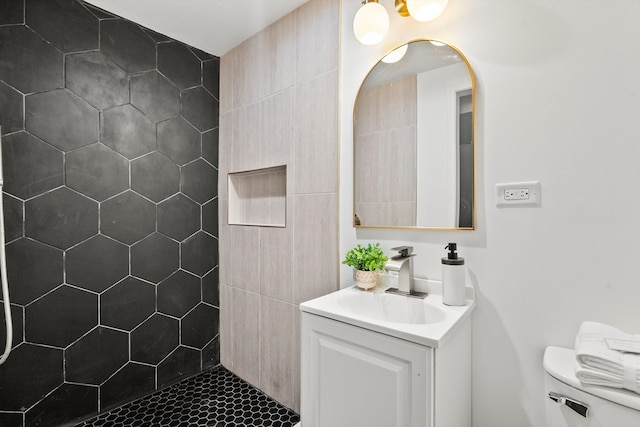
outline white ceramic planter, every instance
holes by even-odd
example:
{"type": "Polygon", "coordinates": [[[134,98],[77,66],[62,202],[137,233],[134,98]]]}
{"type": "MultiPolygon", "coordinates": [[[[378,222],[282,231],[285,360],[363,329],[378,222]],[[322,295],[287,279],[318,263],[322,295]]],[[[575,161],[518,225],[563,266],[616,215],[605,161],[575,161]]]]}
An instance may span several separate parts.
{"type": "Polygon", "coordinates": [[[358,270],[354,269],[354,281],[356,286],[362,289],[370,289],[376,286],[378,277],[378,272],[374,271],[366,271],[358,270]]]}

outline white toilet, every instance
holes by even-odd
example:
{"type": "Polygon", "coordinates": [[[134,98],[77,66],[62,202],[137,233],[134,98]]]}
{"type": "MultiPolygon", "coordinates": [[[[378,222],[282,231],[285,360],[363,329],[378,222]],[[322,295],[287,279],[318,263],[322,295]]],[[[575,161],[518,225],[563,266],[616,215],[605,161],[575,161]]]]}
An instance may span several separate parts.
{"type": "Polygon", "coordinates": [[[575,375],[575,351],[571,349],[550,346],[546,348],[543,360],[545,372],[545,407],[547,427],[640,427],[640,395],[626,390],[607,387],[582,385],[575,375]]]}

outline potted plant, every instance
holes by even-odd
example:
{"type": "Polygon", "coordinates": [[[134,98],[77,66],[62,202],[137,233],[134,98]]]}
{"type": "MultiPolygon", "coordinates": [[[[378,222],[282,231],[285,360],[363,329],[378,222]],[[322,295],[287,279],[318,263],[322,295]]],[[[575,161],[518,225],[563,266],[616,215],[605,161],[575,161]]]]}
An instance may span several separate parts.
{"type": "Polygon", "coordinates": [[[379,243],[363,246],[359,244],[347,252],[344,259],[343,264],[350,266],[354,268],[354,279],[356,286],[365,289],[369,289],[375,286],[377,282],[379,272],[384,270],[385,263],[388,259],[379,244],[379,243]]]}

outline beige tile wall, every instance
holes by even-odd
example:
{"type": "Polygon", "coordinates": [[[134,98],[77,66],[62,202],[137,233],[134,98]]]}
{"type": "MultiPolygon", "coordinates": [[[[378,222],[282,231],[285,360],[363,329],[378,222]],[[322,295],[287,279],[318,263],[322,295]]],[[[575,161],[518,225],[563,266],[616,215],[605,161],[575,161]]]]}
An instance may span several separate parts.
{"type": "Polygon", "coordinates": [[[226,211],[220,213],[221,349],[222,364],[285,405],[299,412],[299,303],[306,300],[338,289],[339,262],[338,245],[338,116],[339,0],[310,0],[298,9],[221,57],[220,126],[220,210],[228,209],[227,173],[283,165],[287,165],[286,227],[280,228],[228,225],[226,211]]]}
{"type": "Polygon", "coordinates": [[[355,196],[356,213],[363,225],[416,226],[416,199],[417,195],[416,180],[416,128],[417,118],[416,79],[415,75],[381,85],[363,89],[359,94],[357,103],[356,142],[356,154],[355,167],[356,171],[355,196]]]}

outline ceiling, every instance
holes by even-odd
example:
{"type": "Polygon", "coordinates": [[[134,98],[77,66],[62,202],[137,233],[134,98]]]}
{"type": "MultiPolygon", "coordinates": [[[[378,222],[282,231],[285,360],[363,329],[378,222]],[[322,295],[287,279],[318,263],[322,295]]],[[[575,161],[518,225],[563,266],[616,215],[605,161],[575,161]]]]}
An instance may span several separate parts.
{"type": "Polygon", "coordinates": [[[248,38],[260,31],[298,7],[308,0],[84,0],[88,3],[173,38],[217,56],[221,56],[248,38]]]}

